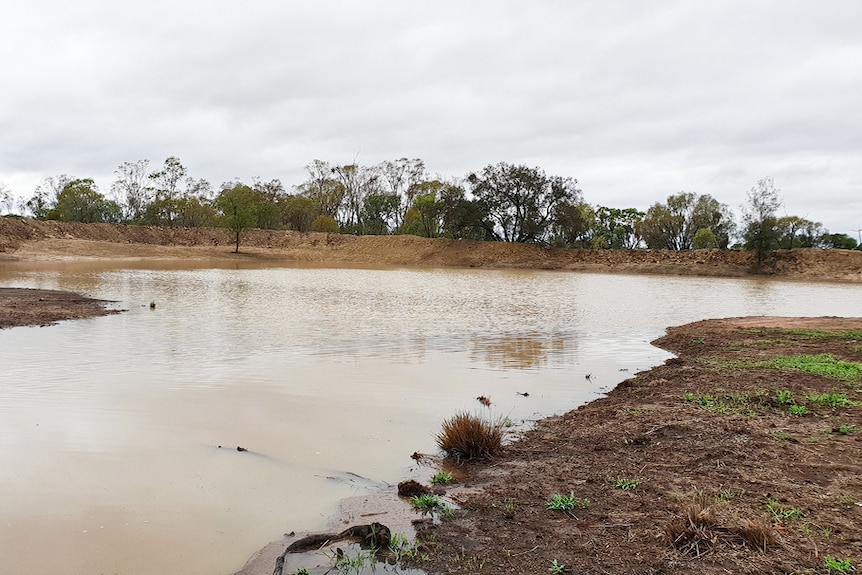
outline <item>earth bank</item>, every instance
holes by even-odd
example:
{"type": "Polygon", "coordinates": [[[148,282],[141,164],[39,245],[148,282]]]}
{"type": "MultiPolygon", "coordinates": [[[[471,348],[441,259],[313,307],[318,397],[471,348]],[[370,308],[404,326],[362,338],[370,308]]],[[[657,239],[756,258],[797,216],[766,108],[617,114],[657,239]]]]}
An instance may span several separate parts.
{"type": "MultiPolygon", "coordinates": [[[[233,238],[226,228],[167,228],[102,224],[81,224],[13,218],[0,218],[0,261],[35,261],[88,258],[138,260],[166,258],[223,261],[259,261],[292,265],[329,265],[540,269],[576,271],[742,277],[754,275],[755,262],[751,253],[736,251],[704,250],[677,252],[662,250],[599,250],[555,249],[523,244],[432,239],[413,236],[354,236],[335,234],[261,230],[249,230],[243,237],[240,254],[233,254],[233,238]]],[[[761,265],[759,273],[783,279],[862,281],[862,251],[805,249],[777,251],[761,265]]]]}

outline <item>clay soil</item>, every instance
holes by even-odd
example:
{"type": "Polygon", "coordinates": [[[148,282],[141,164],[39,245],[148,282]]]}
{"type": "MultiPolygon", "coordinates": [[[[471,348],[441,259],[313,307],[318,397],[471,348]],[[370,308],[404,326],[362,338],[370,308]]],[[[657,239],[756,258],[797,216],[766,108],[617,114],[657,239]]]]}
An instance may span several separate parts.
{"type": "Polygon", "coordinates": [[[63,291],[16,288],[0,288],[0,329],[18,326],[47,326],[62,320],[89,318],[121,312],[106,307],[110,302],[93,299],[71,292],[63,291]]]}
{"type": "Polygon", "coordinates": [[[745,365],[778,356],[829,354],[848,362],[862,363],[862,319],[822,318],[747,318],[703,321],[670,329],[656,344],[679,355],[665,364],[626,380],[605,397],[562,416],[545,419],[493,461],[463,465],[467,483],[482,490],[461,500],[462,510],[438,526],[427,525],[419,531],[431,559],[419,566],[433,573],[549,573],[555,559],[569,573],[597,574],[720,573],[827,573],[826,558],[849,559],[858,570],[862,564],[862,380],[858,371],[842,380],[799,371],[745,365]],[[547,509],[554,493],[590,502],[567,512],[547,509]],[[854,404],[831,407],[816,395],[841,394],[854,404]],[[791,414],[791,404],[806,408],[802,415],[791,414]]]}

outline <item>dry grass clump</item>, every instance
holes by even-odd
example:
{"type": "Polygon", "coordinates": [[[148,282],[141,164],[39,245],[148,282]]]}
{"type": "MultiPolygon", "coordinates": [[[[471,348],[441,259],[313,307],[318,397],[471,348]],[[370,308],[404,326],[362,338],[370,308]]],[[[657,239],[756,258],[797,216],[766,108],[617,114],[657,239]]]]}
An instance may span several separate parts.
{"type": "Polygon", "coordinates": [[[775,538],[772,526],[766,522],[746,520],[739,525],[727,527],[721,525],[707,499],[699,496],[694,503],[688,505],[683,511],[681,521],[670,522],[665,528],[665,535],[672,546],[681,552],[698,557],[717,544],[732,544],[741,542],[747,546],[760,551],[766,551],[768,545],[774,543],[775,538]]]}
{"type": "Polygon", "coordinates": [[[458,460],[491,458],[500,453],[504,434],[502,421],[493,421],[465,412],[459,412],[450,418],[443,421],[442,431],[436,435],[437,445],[449,456],[458,460]]]}

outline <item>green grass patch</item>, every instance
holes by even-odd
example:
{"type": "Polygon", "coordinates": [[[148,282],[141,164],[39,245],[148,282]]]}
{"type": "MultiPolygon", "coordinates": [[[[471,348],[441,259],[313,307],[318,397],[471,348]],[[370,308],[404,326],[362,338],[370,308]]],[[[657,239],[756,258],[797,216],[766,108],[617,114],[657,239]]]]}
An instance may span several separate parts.
{"type": "Polygon", "coordinates": [[[778,356],[769,360],[749,363],[747,365],[753,367],[765,367],[788,370],[801,371],[843,381],[856,381],[862,379],[862,363],[842,361],[830,354],[778,356]]]}
{"type": "Polygon", "coordinates": [[[756,417],[758,414],[758,409],[767,398],[766,392],[760,392],[752,393],[726,393],[713,395],[709,394],[703,394],[697,395],[687,391],[683,396],[684,400],[695,404],[708,410],[723,414],[733,414],[744,415],[748,417],[756,417]]]}
{"type": "Polygon", "coordinates": [[[756,361],[729,361],[715,357],[704,357],[700,360],[718,369],[763,368],[770,368],[784,370],[800,371],[846,382],[862,381],[862,363],[841,360],[830,354],[818,354],[816,355],[808,355],[778,356],[768,360],[756,361]]]}
{"type": "Polygon", "coordinates": [[[641,480],[636,478],[617,477],[615,480],[615,484],[616,488],[626,491],[632,491],[637,489],[640,484],[641,480]]]}
{"type": "Polygon", "coordinates": [[[797,416],[802,416],[807,415],[808,411],[806,407],[802,405],[790,405],[788,408],[789,414],[797,416]]]}
{"type": "Polygon", "coordinates": [[[453,477],[452,473],[443,471],[439,471],[430,478],[430,483],[438,485],[444,485],[449,484],[453,482],[453,477]]]}
{"type": "Polygon", "coordinates": [[[417,510],[426,511],[434,511],[444,506],[444,504],[440,498],[440,497],[434,494],[421,494],[410,498],[411,505],[417,510]]]}
{"type": "Polygon", "coordinates": [[[842,574],[840,575],[854,573],[856,570],[852,563],[851,559],[839,559],[832,556],[826,556],[824,563],[824,565],[830,575],[833,574],[842,574]]]}
{"type": "Polygon", "coordinates": [[[848,407],[854,405],[854,402],[850,400],[842,393],[825,393],[821,394],[809,394],[808,399],[816,404],[825,405],[833,408],[844,407],[848,407]]]}
{"type": "Polygon", "coordinates": [[[783,506],[773,499],[769,499],[767,505],[767,509],[775,521],[794,520],[802,518],[804,515],[802,511],[798,509],[783,506]]]}
{"type": "Polygon", "coordinates": [[[738,342],[734,343],[728,346],[728,349],[732,351],[738,351],[744,349],[759,349],[771,347],[775,347],[785,345],[791,345],[795,343],[793,340],[787,339],[760,339],[752,341],[738,342]]]}
{"type": "Polygon", "coordinates": [[[827,340],[862,341],[862,331],[856,330],[836,330],[832,331],[820,330],[799,329],[777,328],[770,328],[768,329],[756,329],[744,330],[744,332],[762,336],[792,336],[800,339],[813,340],[827,340]]]}
{"type": "Polygon", "coordinates": [[[546,503],[547,509],[552,510],[570,511],[576,509],[586,509],[589,505],[589,500],[585,498],[581,499],[575,497],[574,492],[570,492],[568,496],[557,493],[554,493],[550,501],[546,503]]]}

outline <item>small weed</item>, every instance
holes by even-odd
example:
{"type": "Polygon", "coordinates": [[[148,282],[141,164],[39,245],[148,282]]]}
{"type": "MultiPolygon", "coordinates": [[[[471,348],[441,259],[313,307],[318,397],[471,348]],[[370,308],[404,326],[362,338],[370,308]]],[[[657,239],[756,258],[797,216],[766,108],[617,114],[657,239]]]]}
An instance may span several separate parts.
{"type": "Polygon", "coordinates": [[[695,399],[696,403],[704,407],[711,407],[715,402],[715,397],[708,395],[704,395],[695,399]]]}
{"type": "Polygon", "coordinates": [[[706,343],[704,337],[699,337],[697,338],[693,338],[692,341],[694,343],[700,344],[704,344],[706,343]]]}
{"type": "Polygon", "coordinates": [[[453,482],[453,477],[452,473],[443,471],[439,471],[430,478],[430,482],[433,484],[444,485],[449,484],[453,482]]]}
{"type": "Polygon", "coordinates": [[[774,433],[775,438],[782,440],[787,441],[791,439],[791,437],[789,434],[782,432],[778,432],[774,433]]]}
{"type": "Polygon", "coordinates": [[[570,511],[576,509],[586,509],[589,505],[589,500],[585,498],[581,499],[575,497],[574,492],[570,492],[568,496],[557,493],[553,494],[552,498],[546,505],[547,509],[552,510],[570,511]]]}
{"type": "Polygon", "coordinates": [[[789,413],[793,415],[800,416],[804,416],[808,411],[806,407],[801,405],[790,405],[788,408],[789,413]]]}
{"type": "Polygon", "coordinates": [[[794,508],[788,508],[783,506],[773,499],[769,499],[767,505],[768,510],[775,521],[790,520],[800,519],[804,515],[801,510],[794,508]]]}
{"type": "Polygon", "coordinates": [[[516,424],[513,420],[508,417],[507,417],[502,421],[502,425],[507,428],[510,428],[515,426],[516,424]]]}
{"type": "Polygon", "coordinates": [[[691,402],[695,400],[695,398],[694,394],[690,392],[686,392],[683,397],[685,401],[691,402]]]}
{"type": "Polygon", "coordinates": [[[815,403],[828,406],[833,408],[853,406],[853,402],[847,398],[843,393],[824,393],[822,394],[811,394],[808,396],[811,401],[815,403]]]}
{"type": "Polygon", "coordinates": [[[395,562],[399,563],[405,560],[424,560],[425,556],[420,554],[419,548],[416,540],[410,540],[404,536],[396,533],[392,535],[389,546],[389,549],[395,562]]]}
{"type": "Polygon", "coordinates": [[[304,568],[299,568],[295,571],[294,571],[293,575],[310,575],[310,571],[308,569],[304,568]]]}
{"type": "Polygon", "coordinates": [[[334,562],[335,568],[342,572],[348,572],[362,573],[367,565],[374,565],[376,561],[376,549],[370,549],[368,550],[359,550],[356,554],[345,553],[340,550],[331,553],[327,552],[323,553],[330,561],[334,562]]]}
{"type": "Polygon", "coordinates": [[[508,518],[513,518],[515,514],[516,509],[516,505],[513,501],[509,501],[504,504],[503,509],[504,515],[508,518]]]}
{"type": "Polygon", "coordinates": [[[793,403],[793,392],[788,390],[776,390],[776,400],[779,404],[788,405],[793,403]]]}
{"type": "Polygon", "coordinates": [[[832,556],[826,556],[824,564],[829,574],[847,574],[855,572],[856,570],[852,563],[851,559],[839,559],[832,556]]]}
{"type": "Polygon", "coordinates": [[[553,574],[558,575],[564,572],[566,566],[558,561],[557,559],[554,559],[549,567],[549,571],[553,574]]]}
{"type": "Polygon", "coordinates": [[[637,489],[641,481],[640,479],[635,478],[631,478],[617,477],[615,480],[615,484],[616,488],[626,491],[632,491],[637,489]]]}
{"type": "Polygon", "coordinates": [[[820,533],[824,538],[828,538],[831,537],[833,533],[833,529],[829,527],[823,527],[820,529],[820,533]]]}
{"type": "Polygon", "coordinates": [[[716,501],[720,503],[725,503],[731,500],[742,496],[744,492],[731,489],[722,489],[715,497],[716,501]]]}
{"type": "Polygon", "coordinates": [[[432,494],[421,494],[410,498],[410,502],[414,509],[420,510],[425,512],[437,510],[444,505],[439,496],[432,494]]]}
{"type": "Polygon", "coordinates": [[[855,432],[855,426],[851,425],[843,424],[837,428],[833,430],[836,433],[842,435],[849,435],[855,432]]]}

